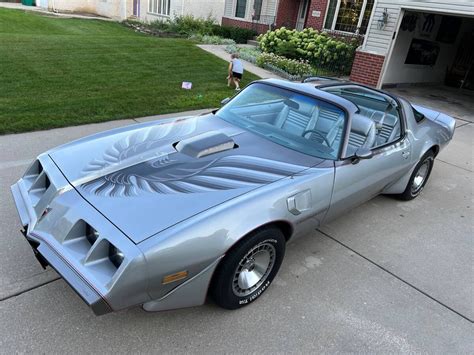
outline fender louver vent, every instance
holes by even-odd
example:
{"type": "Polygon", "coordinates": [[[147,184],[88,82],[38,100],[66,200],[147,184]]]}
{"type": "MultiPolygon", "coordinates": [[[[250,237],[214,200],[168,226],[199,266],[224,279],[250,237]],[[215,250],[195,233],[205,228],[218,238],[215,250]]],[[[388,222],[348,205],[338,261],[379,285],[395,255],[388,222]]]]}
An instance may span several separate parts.
{"type": "Polygon", "coordinates": [[[72,227],[62,242],[63,245],[79,259],[81,263],[96,270],[105,278],[104,281],[108,281],[114,274],[120,265],[121,261],[117,262],[117,254],[124,256],[121,252],[94,228],[86,222],[82,220],[78,220],[72,227]]]}
{"type": "Polygon", "coordinates": [[[36,207],[41,198],[45,193],[48,188],[50,187],[51,183],[48,176],[44,170],[40,162],[37,159],[30,167],[25,174],[23,178],[25,182],[32,205],[36,207]]]}

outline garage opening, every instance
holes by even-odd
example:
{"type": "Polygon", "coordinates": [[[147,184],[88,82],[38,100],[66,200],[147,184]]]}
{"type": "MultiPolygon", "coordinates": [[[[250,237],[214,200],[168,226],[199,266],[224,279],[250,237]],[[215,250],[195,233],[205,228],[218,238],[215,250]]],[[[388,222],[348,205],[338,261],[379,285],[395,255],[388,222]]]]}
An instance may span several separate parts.
{"type": "Polygon", "coordinates": [[[386,88],[397,86],[401,84],[427,84],[444,85],[459,89],[474,91],[474,18],[449,15],[409,11],[405,10],[391,54],[382,79],[382,86],[386,88]]]}

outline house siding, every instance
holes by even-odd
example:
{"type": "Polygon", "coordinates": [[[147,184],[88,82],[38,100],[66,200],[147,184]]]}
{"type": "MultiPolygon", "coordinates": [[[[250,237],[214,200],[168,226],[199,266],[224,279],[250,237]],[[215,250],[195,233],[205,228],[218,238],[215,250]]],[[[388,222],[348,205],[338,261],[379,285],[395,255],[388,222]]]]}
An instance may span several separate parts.
{"type": "MultiPolygon", "coordinates": [[[[205,18],[212,17],[219,23],[221,23],[224,12],[225,0],[171,0],[170,7],[170,15],[167,16],[148,12],[148,5],[150,0],[141,0],[140,5],[140,20],[147,22],[150,22],[162,19],[172,18],[183,15],[191,15],[200,18],[205,18]]],[[[127,1],[131,2],[134,0],[129,0],[127,1]]]]}
{"type": "Polygon", "coordinates": [[[396,30],[402,9],[410,9],[422,11],[447,13],[456,14],[464,16],[474,16],[474,0],[456,1],[428,0],[422,1],[400,0],[380,0],[375,3],[373,14],[373,18],[367,32],[366,39],[364,46],[365,51],[386,55],[391,45],[393,35],[396,30]],[[389,16],[387,25],[382,30],[378,29],[378,19],[380,19],[386,8],[389,16]]]}
{"type": "MultiPolygon", "coordinates": [[[[234,13],[236,0],[225,0],[223,16],[229,19],[233,19],[239,21],[239,23],[245,21],[252,22],[252,13],[254,4],[254,0],[247,0],[247,9],[245,18],[236,18],[234,13]]],[[[276,16],[278,5],[278,0],[263,0],[261,14],[262,18],[262,22],[269,23],[267,22],[275,19],[271,18],[276,16]],[[266,18],[270,16],[270,19],[266,18]]]]}
{"type": "MultiPolygon", "coordinates": [[[[90,13],[100,15],[117,20],[122,20],[130,17],[133,13],[133,0],[48,0],[47,5],[49,9],[53,10],[90,13]]],[[[196,17],[206,18],[210,16],[220,23],[224,12],[224,8],[225,0],[171,0],[170,5],[170,16],[154,14],[148,12],[149,0],[140,0],[140,20],[147,22],[156,21],[154,20],[183,15],[192,15],[196,17]]]]}
{"type": "Polygon", "coordinates": [[[225,4],[224,15],[226,17],[233,17],[234,0],[225,0],[225,4]]]}
{"type": "MultiPolygon", "coordinates": [[[[210,17],[216,19],[220,23],[224,14],[224,10],[225,0],[184,0],[184,14],[189,15],[193,15],[196,17],[206,18],[210,17]]],[[[176,1],[179,3],[180,1],[176,1]]]]}

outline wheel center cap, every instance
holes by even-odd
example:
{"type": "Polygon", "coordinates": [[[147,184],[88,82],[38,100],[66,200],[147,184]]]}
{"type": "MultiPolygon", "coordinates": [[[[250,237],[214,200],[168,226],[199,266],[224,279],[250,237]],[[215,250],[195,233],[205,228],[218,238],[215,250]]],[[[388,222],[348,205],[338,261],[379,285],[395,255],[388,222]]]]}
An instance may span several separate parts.
{"type": "Polygon", "coordinates": [[[244,270],[251,271],[255,268],[255,261],[252,257],[252,259],[247,260],[243,267],[244,270]]]}

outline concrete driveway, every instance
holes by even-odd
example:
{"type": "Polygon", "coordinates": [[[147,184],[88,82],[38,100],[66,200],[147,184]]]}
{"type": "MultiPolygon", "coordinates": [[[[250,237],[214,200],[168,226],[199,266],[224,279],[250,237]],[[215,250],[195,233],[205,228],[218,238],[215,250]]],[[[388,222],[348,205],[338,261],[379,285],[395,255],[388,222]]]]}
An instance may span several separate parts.
{"type": "Polygon", "coordinates": [[[157,313],[146,313],[138,307],[97,318],[72,290],[52,271],[43,271],[19,231],[19,222],[8,187],[20,177],[29,162],[39,153],[51,147],[88,134],[119,126],[133,124],[134,119],[114,122],[0,137],[0,283],[1,287],[0,352],[158,352],[266,352],[407,352],[468,353],[474,348],[472,333],[473,305],[473,148],[474,124],[460,119],[453,143],[437,158],[430,181],[420,198],[410,202],[401,202],[388,197],[379,197],[306,237],[289,244],[283,265],[273,285],[259,301],[239,311],[225,311],[210,303],[202,307],[157,313]]]}

